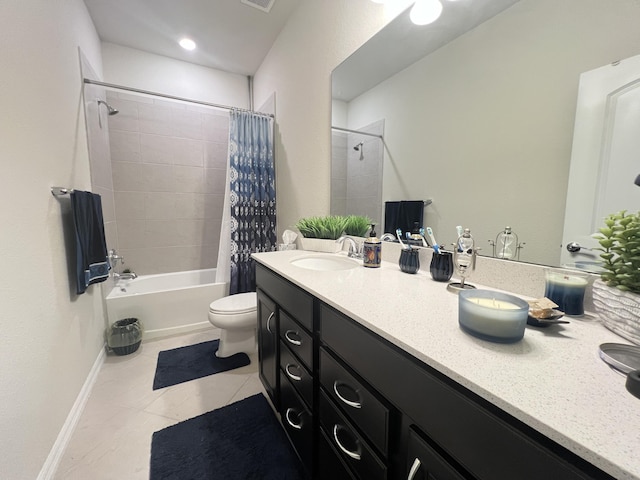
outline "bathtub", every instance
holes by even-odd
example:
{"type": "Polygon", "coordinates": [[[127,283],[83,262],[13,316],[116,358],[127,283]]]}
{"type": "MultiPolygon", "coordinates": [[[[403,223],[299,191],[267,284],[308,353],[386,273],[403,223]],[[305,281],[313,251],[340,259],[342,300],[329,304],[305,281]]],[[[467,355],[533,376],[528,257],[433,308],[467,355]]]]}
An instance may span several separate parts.
{"type": "Polygon", "coordinates": [[[206,269],[154,275],[141,276],[133,280],[118,280],[106,298],[106,307],[110,325],[120,319],[132,317],[138,318],[144,326],[144,339],[173,335],[206,328],[213,328],[208,319],[208,309],[211,302],[228,294],[228,283],[215,283],[216,269],[206,269]]]}

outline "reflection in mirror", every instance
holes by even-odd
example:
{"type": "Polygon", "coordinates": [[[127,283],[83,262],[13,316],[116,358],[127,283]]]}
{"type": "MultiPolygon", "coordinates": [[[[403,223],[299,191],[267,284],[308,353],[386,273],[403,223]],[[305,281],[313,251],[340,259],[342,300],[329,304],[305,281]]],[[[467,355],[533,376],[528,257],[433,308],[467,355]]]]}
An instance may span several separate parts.
{"type": "Polygon", "coordinates": [[[493,255],[491,243],[508,225],[525,245],[518,253],[521,261],[559,266],[579,78],[582,73],[640,53],[640,3],[628,0],[525,0],[515,1],[476,0],[469,2],[446,2],[442,17],[432,25],[421,27],[412,26],[406,11],[362,47],[375,44],[376,57],[368,62],[378,65],[386,64],[386,58],[400,58],[403,52],[415,54],[411,38],[420,29],[431,29],[422,42],[431,42],[430,53],[394,74],[377,78],[358,51],[333,72],[333,125],[356,131],[384,118],[384,161],[381,204],[389,200],[434,199],[424,212],[424,224],[432,227],[440,243],[448,247],[455,241],[457,224],[470,229],[483,255],[493,255]],[[451,33],[457,17],[478,19],[480,9],[495,7],[481,24],[465,24],[468,31],[451,33]],[[367,91],[350,90],[352,85],[368,83],[367,91]],[[450,37],[444,42],[435,33],[446,31],[450,37]],[[395,31],[396,41],[389,40],[388,29],[395,31]]]}

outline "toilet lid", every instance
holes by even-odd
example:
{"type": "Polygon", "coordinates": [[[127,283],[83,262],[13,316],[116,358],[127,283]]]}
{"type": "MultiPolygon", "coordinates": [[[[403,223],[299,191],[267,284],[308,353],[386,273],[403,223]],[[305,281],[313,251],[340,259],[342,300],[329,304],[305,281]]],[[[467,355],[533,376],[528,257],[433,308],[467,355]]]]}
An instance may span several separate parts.
{"type": "Polygon", "coordinates": [[[210,304],[210,312],[220,314],[237,314],[248,313],[257,310],[257,297],[255,292],[244,293],[232,295],[216,300],[210,304]]]}

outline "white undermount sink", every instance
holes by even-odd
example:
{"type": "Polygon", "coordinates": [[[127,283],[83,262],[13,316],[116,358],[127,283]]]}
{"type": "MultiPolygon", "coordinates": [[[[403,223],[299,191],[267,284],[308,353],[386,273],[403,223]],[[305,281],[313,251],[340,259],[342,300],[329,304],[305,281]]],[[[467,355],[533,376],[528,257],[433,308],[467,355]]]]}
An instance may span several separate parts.
{"type": "Polygon", "coordinates": [[[341,256],[326,254],[328,255],[313,255],[300,257],[290,260],[291,264],[298,267],[318,271],[336,271],[352,269],[357,267],[361,264],[355,260],[341,256]]]}

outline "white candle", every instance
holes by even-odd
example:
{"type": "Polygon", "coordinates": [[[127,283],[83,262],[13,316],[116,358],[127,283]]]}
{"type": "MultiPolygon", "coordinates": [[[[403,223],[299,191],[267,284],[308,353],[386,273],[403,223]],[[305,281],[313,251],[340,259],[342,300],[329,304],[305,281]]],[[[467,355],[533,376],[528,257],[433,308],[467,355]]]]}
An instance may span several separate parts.
{"type": "Polygon", "coordinates": [[[490,308],[509,310],[512,310],[520,308],[516,304],[501,300],[498,300],[494,298],[477,298],[469,298],[469,301],[478,305],[490,308]]]}
{"type": "Polygon", "coordinates": [[[528,314],[528,303],[517,297],[499,292],[484,290],[467,290],[459,293],[459,325],[465,332],[486,340],[504,343],[508,343],[518,341],[523,337],[528,314]]]}

